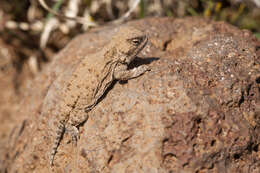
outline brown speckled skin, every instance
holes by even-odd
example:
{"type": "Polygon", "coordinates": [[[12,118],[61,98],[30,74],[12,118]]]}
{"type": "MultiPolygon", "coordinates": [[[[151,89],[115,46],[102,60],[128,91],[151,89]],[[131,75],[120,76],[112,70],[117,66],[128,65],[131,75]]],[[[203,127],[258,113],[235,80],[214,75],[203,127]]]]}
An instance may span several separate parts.
{"type": "MultiPolygon", "coordinates": [[[[59,91],[54,88],[49,90],[45,100],[49,100],[48,95],[52,95],[55,92],[59,92],[58,97],[60,98],[58,105],[53,105],[57,112],[53,116],[57,117],[57,128],[56,137],[51,154],[50,164],[53,164],[54,155],[55,155],[63,134],[66,129],[71,134],[73,142],[76,142],[78,138],[78,131],[77,126],[86,121],[88,117],[87,113],[93,109],[100,99],[115,80],[126,80],[137,77],[147,71],[148,67],[145,65],[140,66],[130,70],[127,69],[129,64],[134,60],[136,56],[146,45],[148,38],[144,33],[132,27],[122,27],[116,35],[112,39],[110,43],[99,52],[95,54],[87,56],[78,63],[75,67],[75,69],[70,69],[60,76],[60,78],[67,78],[63,88],[59,91]]],[[[43,107],[43,113],[44,111],[44,105],[43,107]]]]}

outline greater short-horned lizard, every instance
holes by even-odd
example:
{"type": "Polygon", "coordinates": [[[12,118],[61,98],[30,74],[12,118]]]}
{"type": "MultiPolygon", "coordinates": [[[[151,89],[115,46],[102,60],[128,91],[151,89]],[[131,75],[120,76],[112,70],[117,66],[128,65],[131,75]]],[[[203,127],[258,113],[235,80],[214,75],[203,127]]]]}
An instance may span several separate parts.
{"type": "Polygon", "coordinates": [[[59,97],[62,98],[56,106],[52,109],[56,109],[57,115],[53,115],[57,121],[57,129],[55,138],[50,157],[50,164],[53,165],[54,157],[65,130],[68,131],[72,138],[72,140],[75,144],[79,136],[78,126],[87,120],[89,111],[93,109],[107,90],[115,80],[126,80],[137,77],[149,70],[148,66],[144,65],[131,69],[128,69],[128,65],[135,59],[137,54],[144,48],[148,40],[146,34],[132,27],[122,27],[119,31],[112,39],[108,45],[107,45],[98,53],[86,56],[73,70],[69,69],[70,74],[64,85],[63,89],[59,91],[59,97]]]}

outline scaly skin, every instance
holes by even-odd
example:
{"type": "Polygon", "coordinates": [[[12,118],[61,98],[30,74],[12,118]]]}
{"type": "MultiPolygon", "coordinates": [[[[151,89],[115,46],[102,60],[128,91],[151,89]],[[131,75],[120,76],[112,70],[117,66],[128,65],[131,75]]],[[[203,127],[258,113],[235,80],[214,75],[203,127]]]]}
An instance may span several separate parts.
{"type": "Polygon", "coordinates": [[[101,52],[93,55],[89,55],[80,62],[73,71],[69,69],[71,73],[62,90],[59,94],[60,101],[54,109],[58,109],[58,115],[53,115],[57,120],[58,127],[56,132],[56,136],[54,142],[51,153],[50,164],[53,165],[54,157],[56,153],[63,134],[67,130],[71,136],[74,143],[78,140],[79,134],[77,127],[88,119],[88,112],[92,110],[98,103],[100,99],[115,80],[126,80],[137,77],[149,70],[148,66],[144,65],[129,70],[128,65],[135,59],[137,54],[145,47],[148,39],[144,33],[132,27],[122,27],[118,33],[114,36],[109,44],[103,48],[101,52]]]}

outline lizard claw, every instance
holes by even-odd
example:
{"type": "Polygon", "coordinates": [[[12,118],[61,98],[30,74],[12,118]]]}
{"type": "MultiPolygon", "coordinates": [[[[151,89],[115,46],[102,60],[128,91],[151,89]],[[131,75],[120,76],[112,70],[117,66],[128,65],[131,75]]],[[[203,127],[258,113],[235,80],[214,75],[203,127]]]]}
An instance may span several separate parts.
{"type": "Polygon", "coordinates": [[[141,65],[143,66],[139,66],[138,69],[140,72],[145,73],[146,71],[150,71],[151,69],[151,67],[146,65],[141,65]]]}
{"type": "Polygon", "coordinates": [[[151,71],[152,68],[150,66],[146,65],[146,71],[151,71]]]}

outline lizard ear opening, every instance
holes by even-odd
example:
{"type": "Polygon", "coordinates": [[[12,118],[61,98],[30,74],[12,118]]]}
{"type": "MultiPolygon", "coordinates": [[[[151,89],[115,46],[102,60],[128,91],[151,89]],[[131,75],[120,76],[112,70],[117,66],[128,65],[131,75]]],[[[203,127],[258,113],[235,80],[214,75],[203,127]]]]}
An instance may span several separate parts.
{"type": "Polygon", "coordinates": [[[114,54],[115,56],[117,51],[116,48],[112,48],[112,49],[107,50],[104,55],[106,57],[114,57],[114,54]]]}

